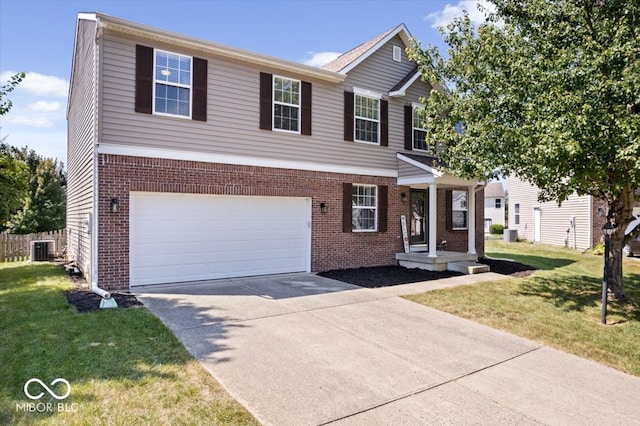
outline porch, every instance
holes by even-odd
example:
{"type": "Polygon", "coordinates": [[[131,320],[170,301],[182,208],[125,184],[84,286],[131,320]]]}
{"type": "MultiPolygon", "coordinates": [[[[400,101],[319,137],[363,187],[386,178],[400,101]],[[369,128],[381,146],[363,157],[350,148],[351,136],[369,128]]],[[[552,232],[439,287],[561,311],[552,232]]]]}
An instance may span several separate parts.
{"type": "MultiPolygon", "coordinates": [[[[474,179],[465,179],[443,173],[437,166],[437,158],[427,155],[398,153],[398,185],[409,186],[409,195],[402,194],[404,200],[409,202],[409,218],[401,217],[405,242],[405,253],[396,253],[396,259],[399,265],[409,268],[418,268],[433,271],[451,270],[467,274],[473,274],[490,271],[488,265],[477,264],[478,254],[476,246],[476,229],[481,230],[476,222],[483,219],[482,198],[476,204],[476,193],[484,189],[485,183],[474,179]],[[449,248],[445,240],[449,241],[449,248]]],[[[482,254],[484,240],[479,242],[482,254]]]]}
{"type": "Polygon", "coordinates": [[[428,252],[396,253],[396,259],[399,265],[408,268],[415,268],[433,271],[443,271],[447,270],[454,271],[469,275],[485,272],[489,272],[489,266],[477,263],[477,255],[474,253],[464,253],[449,251],[436,251],[436,257],[430,256],[428,252]]]}

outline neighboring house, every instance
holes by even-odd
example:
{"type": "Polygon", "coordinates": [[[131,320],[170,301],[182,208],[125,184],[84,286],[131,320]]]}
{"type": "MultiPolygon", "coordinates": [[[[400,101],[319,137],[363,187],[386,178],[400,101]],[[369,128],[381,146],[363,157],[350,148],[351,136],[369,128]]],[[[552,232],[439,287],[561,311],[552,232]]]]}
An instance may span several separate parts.
{"type": "Polygon", "coordinates": [[[411,36],[402,24],[347,52],[321,69],[172,33],[101,14],[79,14],[77,22],[68,110],[68,252],[93,285],[109,289],[125,289],[140,285],[291,272],[302,272],[396,264],[396,254],[404,252],[400,216],[409,218],[412,245],[426,249],[430,259],[437,259],[436,244],[447,239],[448,249],[474,257],[485,254],[482,229],[484,197],[482,183],[446,175],[433,168],[434,158],[424,142],[426,132],[418,100],[430,92],[404,51],[411,36]]]}
{"type": "MultiPolygon", "coordinates": [[[[508,220],[509,228],[517,230],[518,238],[540,243],[563,246],[584,250],[593,247],[602,241],[602,228],[605,222],[606,207],[605,203],[588,195],[580,196],[574,193],[559,206],[554,202],[538,202],[539,189],[535,186],[514,177],[509,177],[509,216],[508,220]]],[[[636,202],[636,207],[633,212],[635,216],[640,215],[640,202],[636,202]]]]}
{"type": "Polygon", "coordinates": [[[505,224],[505,206],[506,200],[504,187],[502,182],[489,182],[486,186],[484,193],[485,198],[484,209],[484,232],[489,234],[491,225],[496,224],[504,226],[505,224]]]}

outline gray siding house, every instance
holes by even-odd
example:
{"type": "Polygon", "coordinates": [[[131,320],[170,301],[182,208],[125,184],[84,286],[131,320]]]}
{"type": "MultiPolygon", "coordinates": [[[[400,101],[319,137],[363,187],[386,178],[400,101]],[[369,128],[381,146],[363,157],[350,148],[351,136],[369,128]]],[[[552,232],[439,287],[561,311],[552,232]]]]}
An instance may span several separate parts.
{"type": "Polygon", "coordinates": [[[185,36],[96,13],[78,14],[68,110],[68,252],[93,285],[108,289],[123,289],[143,285],[279,273],[300,272],[394,264],[404,249],[401,216],[408,218],[411,247],[420,247],[433,263],[445,254],[435,249],[440,240],[448,240],[448,250],[474,259],[484,254],[482,231],[483,183],[455,178],[434,167],[434,157],[424,142],[425,124],[418,101],[430,91],[404,52],[411,34],[402,24],[355,48],[320,69],[185,36]]]}

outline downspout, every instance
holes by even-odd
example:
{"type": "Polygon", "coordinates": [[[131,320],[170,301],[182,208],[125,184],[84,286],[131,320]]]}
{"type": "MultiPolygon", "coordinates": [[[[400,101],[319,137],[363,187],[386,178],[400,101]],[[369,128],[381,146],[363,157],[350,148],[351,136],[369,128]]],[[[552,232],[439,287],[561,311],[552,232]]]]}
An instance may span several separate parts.
{"type": "Polygon", "coordinates": [[[104,299],[111,299],[110,293],[98,286],[98,244],[99,230],[98,226],[99,222],[98,166],[98,120],[99,68],[99,36],[100,18],[96,16],[96,27],[94,57],[93,112],[92,110],[93,122],[93,183],[93,203],[91,250],[91,281],[90,285],[91,291],[99,295],[104,299]]]}

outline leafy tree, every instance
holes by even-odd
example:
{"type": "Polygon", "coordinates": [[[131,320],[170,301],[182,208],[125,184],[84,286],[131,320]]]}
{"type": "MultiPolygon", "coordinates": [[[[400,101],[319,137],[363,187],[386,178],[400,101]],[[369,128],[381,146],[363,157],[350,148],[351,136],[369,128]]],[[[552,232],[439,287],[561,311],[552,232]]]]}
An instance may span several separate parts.
{"type": "Polygon", "coordinates": [[[26,193],[28,178],[29,174],[26,165],[21,159],[20,152],[14,148],[4,143],[0,143],[0,231],[2,231],[7,227],[5,225],[9,219],[21,206],[26,193]]]}
{"type": "Polygon", "coordinates": [[[629,0],[494,0],[497,12],[488,15],[488,22],[475,28],[466,15],[442,30],[448,49],[448,56],[444,57],[433,47],[414,44],[409,53],[417,63],[424,79],[448,89],[431,92],[430,97],[424,100],[431,127],[429,140],[442,142],[442,158],[452,172],[467,177],[515,175],[540,187],[540,200],[563,202],[572,193],[589,194],[605,201],[608,207],[607,218],[617,227],[612,237],[611,288],[618,299],[625,296],[622,274],[622,249],[625,239],[624,230],[631,220],[636,191],[640,186],[640,36],[640,2],[629,0]],[[456,124],[463,122],[463,131],[455,132],[456,124]]]}
{"type": "Polygon", "coordinates": [[[22,161],[28,172],[28,182],[21,206],[9,221],[9,232],[21,234],[50,231],[64,228],[66,221],[65,213],[66,199],[66,176],[63,170],[63,164],[49,158],[43,158],[34,151],[23,148],[21,152],[22,161]]]}
{"type": "Polygon", "coordinates": [[[8,113],[12,106],[12,102],[6,99],[7,95],[14,90],[19,83],[25,78],[25,72],[19,72],[11,77],[8,83],[0,87],[0,116],[5,115],[8,113]]]}

